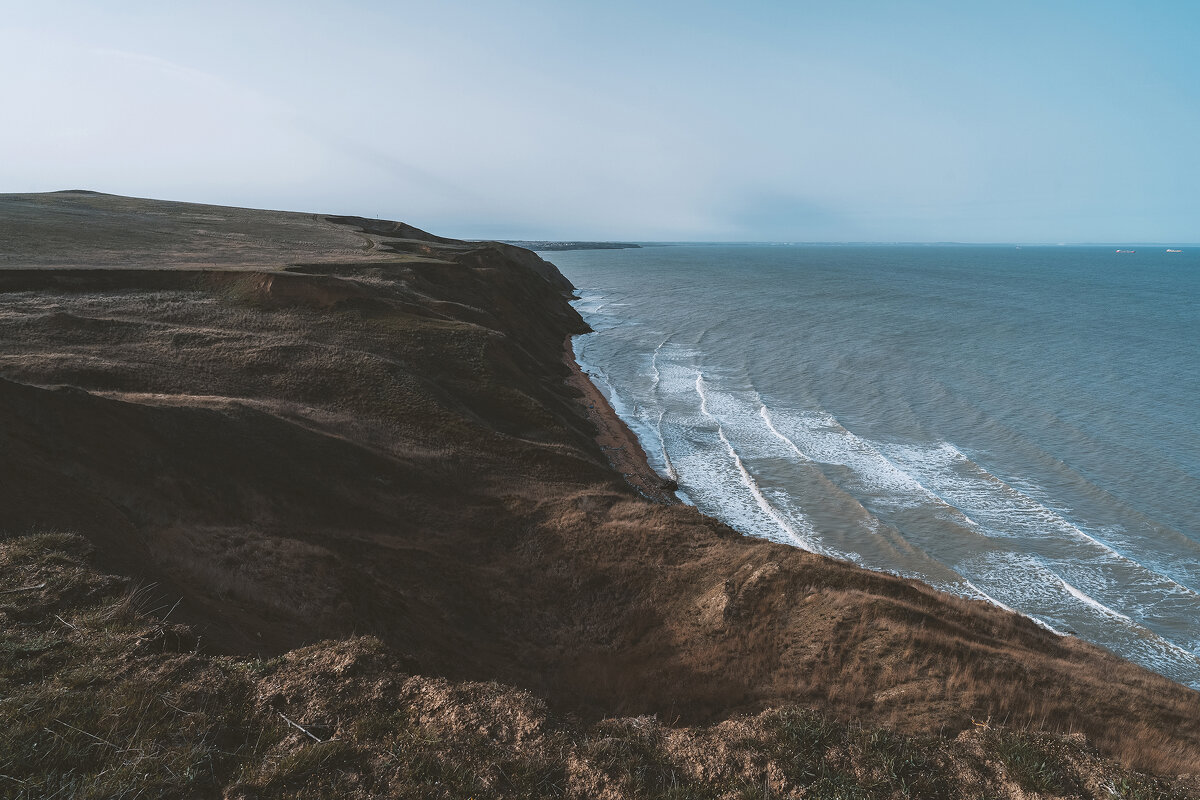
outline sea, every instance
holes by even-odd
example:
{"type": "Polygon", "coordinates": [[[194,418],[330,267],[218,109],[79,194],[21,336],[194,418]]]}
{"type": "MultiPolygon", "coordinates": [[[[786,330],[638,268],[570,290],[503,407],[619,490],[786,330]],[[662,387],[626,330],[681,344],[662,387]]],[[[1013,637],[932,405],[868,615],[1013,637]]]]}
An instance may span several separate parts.
{"type": "Polygon", "coordinates": [[[576,358],[639,438],[654,469],[678,482],[680,498],[741,532],[926,582],[943,590],[1012,609],[1059,633],[1077,635],[1186,685],[1200,688],[1200,247],[1171,254],[1161,245],[1121,254],[1109,246],[801,245],[676,245],[545,253],[577,287],[576,307],[594,331],[574,339],[576,358]]]}

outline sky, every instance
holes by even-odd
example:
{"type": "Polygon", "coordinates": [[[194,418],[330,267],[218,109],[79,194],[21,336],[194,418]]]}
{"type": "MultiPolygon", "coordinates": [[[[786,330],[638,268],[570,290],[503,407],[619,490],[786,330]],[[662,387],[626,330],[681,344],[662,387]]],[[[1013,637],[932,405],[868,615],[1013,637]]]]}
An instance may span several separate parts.
{"type": "Polygon", "coordinates": [[[617,0],[252,2],[0,1],[0,154],[0,193],[82,188],[141,197],[399,219],[443,235],[467,238],[741,241],[1200,242],[1200,4],[1194,0],[986,2],[915,0],[820,2],[617,0]]]}

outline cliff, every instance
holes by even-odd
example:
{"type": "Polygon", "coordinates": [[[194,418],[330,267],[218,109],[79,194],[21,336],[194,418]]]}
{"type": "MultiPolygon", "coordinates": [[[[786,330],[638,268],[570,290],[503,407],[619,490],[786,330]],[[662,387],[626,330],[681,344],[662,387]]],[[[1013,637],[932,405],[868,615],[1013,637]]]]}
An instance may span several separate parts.
{"type": "MultiPolygon", "coordinates": [[[[563,343],[586,327],[568,303],[569,284],[549,263],[511,244],[454,242],[396,222],[179,204],[84,193],[0,196],[0,529],[6,533],[3,609],[9,622],[3,693],[25,692],[24,714],[64,685],[99,697],[125,679],[190,715],[234,697],[228,731],[211,719],[190,746],[283,726],[186,790],[295,793],[325,767],[276,781],[265,765],[340,741],[329,763],[360,781],[337,785],[344,795],[381,793],[420,766],[378,752],[436,729],[445,742],[424,766],[451,769],[456,747],[483,777],[464,794],[618,796],[668,790],[667,781],[733,793],[766,783],[776,795],[816,785],[792,768],[801,756],[865,786],[890,787],[871,759],[905,753],[934,765],[946,797],[975,784],[1001,794],[1035,791],[1012,764],[1037,758],[1060,765],[1057,792],[1101,797],[1103,781],[1138,781],[1126,768],[1168,775],[1200,771],[1200,695],[1075,639],[1058,637],[1002,609],[938,593],[926,586],[738,534],[687,506],[667,503],[644,470],[631,486],[610,464],[595,437],[624,429],[574,372],[563,343]],[[506,758],[545,767],[546,782],[510,785],[495,776],[506,758]],[[604,775],[571,772],[570,759],[611,763],[604,775]],[[66,672],[88,659],[111,664],[82,678],[66,672]],[[663,778],[636,784],[619,776],[634,769],[663,778]],[[102,623],[108,607],[122,626],[102,623]]],[[[46,720],[43,753],[74,729],[113,743],[122,722],[81,716],[60,703],[46,720]]],[[[13,778],[43,780],[56,762],[24,759],[41,768],[13,778]]],[[[447,777],[429,796],[456,796],[447,777]]]]}

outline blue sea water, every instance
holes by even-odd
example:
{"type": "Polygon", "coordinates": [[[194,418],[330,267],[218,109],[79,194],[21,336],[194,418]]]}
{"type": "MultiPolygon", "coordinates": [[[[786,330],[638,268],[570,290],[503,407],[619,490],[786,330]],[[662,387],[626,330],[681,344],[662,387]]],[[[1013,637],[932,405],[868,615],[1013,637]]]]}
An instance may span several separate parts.
{"type": "Polygon", "coordinates": [[[1162,246],[1119,255],[1110,247],[688,245],[546,254],[578,288],[577,308],[596,332],[575,339],[577,358],[641,439],[655,469],[678,480],[682,498],[741,531],[925,581],[940,588],[1008,606],[1059,632],[1072,632],[1190,686],[1200,687],[1200,250],[1166,253],[1162,246]]]}

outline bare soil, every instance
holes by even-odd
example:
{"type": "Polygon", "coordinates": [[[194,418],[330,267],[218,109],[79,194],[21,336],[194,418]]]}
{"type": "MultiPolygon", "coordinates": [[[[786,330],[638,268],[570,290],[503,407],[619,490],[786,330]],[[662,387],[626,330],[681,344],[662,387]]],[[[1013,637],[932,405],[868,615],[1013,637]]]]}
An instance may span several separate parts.
{"type": "Polygon", "coordinates": [[[570,371],[567,384],[580,393],[580,404],[584,407],[587,419],[595,431],[593,438],[614,470],[618,472],[645,498],[663,504],[674,504],[680,502],[674,494],[678,487],[674,482],[660,476],[648,463],[646,455],[637,437],[616,414],[603,394],[574,360],[569,339],[564,349],[564,361],[570,371]]]}

